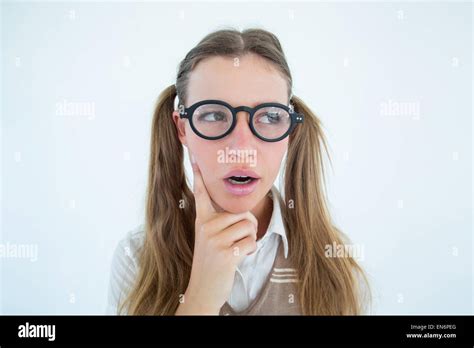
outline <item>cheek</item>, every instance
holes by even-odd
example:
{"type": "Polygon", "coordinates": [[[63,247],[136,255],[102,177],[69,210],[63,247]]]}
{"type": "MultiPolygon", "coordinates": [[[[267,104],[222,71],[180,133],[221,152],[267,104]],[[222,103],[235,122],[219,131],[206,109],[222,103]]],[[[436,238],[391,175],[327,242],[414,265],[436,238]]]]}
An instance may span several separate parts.
{"type": "Polygon", "coordinates": [[[260,152],[260,156],[263,157],[260,165],[257,160],[257,166],[264,170],[266,170],[268,175],[273,176],[277,176],[281,165],[281,162],[288,147],[288,142],[287,138],[279,142],[266,144],[262,147],[260,152]]]}
{"type": "Polygon", "coordinates": [[[194,156],[203,176],[203,179],[206,184],[208,183],[211,174],[218,172],[217,167],[218,166],[217,159],[217,154],[218,148],[217,144],[205,139],[201,138],[194,133],[190,127],[188,132],[188,129],[186,135],[189,150],[194,156]]]}
{"type": "Polygon", "coordinates": [[[186,138],[190,153],[194,154],[194,156],[196,159],[198,164],[201,165],[201,162],[205,157],[207,153],[206,148],[207,143],[206,140],[201,138],[194,133],[190,126],[188,122],[186,124],[186,138]]]}

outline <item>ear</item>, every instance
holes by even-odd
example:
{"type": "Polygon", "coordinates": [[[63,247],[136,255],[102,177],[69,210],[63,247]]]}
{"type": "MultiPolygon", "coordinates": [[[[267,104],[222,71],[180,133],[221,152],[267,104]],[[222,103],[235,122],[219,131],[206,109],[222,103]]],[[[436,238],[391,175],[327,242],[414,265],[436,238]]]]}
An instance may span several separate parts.
{"type": "Polygon", "coordinates": [[[186,135],[186,119],[181,119],[178,111],[174,111],[172,115],[174,123],[175,123],[177,129],[177,133],[180,141],[184,146],[187,146],[186,135]]]}

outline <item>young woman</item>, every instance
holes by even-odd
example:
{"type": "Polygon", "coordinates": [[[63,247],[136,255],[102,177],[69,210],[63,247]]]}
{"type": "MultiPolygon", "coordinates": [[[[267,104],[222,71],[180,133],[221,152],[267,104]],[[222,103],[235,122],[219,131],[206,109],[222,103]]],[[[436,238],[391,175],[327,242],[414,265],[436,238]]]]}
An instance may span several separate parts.
{"type": "Polygon", "coordinates": [[[340,315],[365,313],[369,298],[368,284],[362,269],[352,257],[326,257],[327,246],[344,245],[349,241],[331,222],[324,195],[323,152],[326,148],[320,121],[301,99],[292,94],[292,77],[279,41],[272,33],[261,29],[249,29],[242,32],[234,30],[220,30],[207,35],[186,56],[179,66],[176,83],[166,88],[159,97],[153,118],[145,224],[127,234],[115,250],[109,290],[109,313],[144,315],[214,314],[265,314],[340,315]],[[184,167],[184,146],[188,152],[194,172],[193,193],[187,185],[184,167]],[[273,184],[284,162],[284,200],[273,184]]]}

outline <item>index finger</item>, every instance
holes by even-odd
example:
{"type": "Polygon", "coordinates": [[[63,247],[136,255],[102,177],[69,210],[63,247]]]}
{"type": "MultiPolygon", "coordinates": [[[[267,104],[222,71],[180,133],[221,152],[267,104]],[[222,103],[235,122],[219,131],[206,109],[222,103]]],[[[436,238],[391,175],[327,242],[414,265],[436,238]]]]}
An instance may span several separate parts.
{"type": "Polygon", "coordinates": [[[199,168],[193,156],[191,154],[191,162],[193,170],[194,177],[193,182],[194,195],[196,204],[196,218],[202,221],[207,221],[216,210],[214,208],[210,197],[203,181],[201,173],[199,168]]]}

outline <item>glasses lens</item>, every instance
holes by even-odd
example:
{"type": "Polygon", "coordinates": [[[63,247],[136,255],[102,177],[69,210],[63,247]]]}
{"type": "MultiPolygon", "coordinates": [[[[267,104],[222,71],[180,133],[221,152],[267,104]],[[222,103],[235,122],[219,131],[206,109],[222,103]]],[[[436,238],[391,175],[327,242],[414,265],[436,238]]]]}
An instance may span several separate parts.
{"type": "Polygon", "coordinates": [[[285,109],[278,107],[264,107],[256,111],[253,118],[253,125],[256,131],[263,137],[267,139],[276,139],[284,135],[289,129],[291,125],[291,118],[289,114],[285,109]]]}
{"type": "Polygon", "coordinates": [[[210,137],[217,137],[222,135],[229,130],[232,124],[232,112],[226,107],[222,105],[218,104],[205,104],[200,106],[194,111],[193,116],[193,123],[196,129],[203,135],[210,137]]]}

